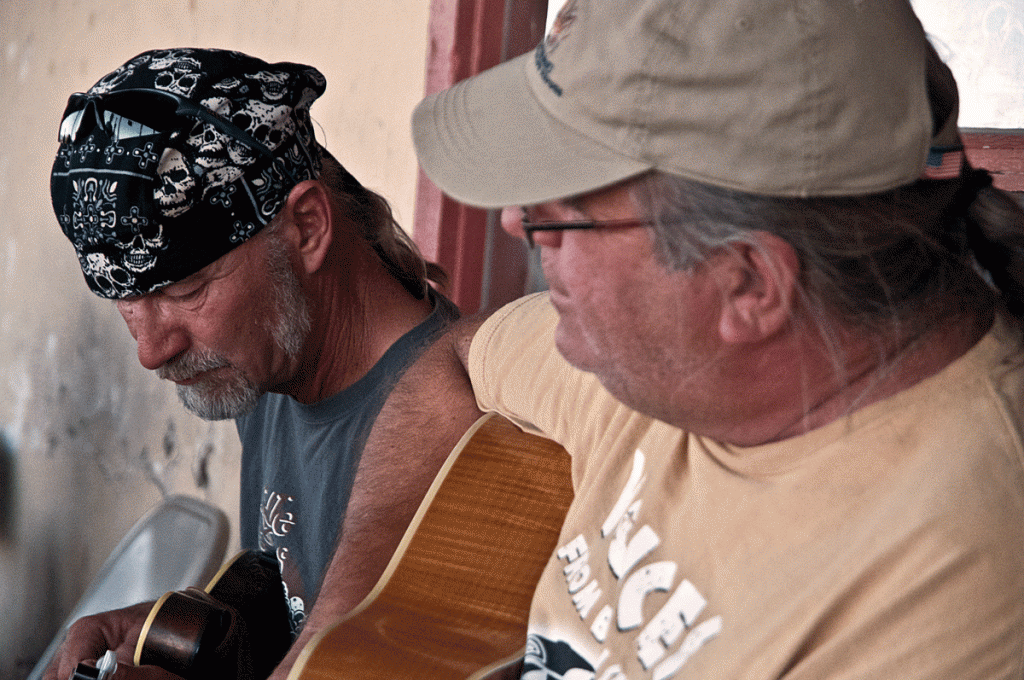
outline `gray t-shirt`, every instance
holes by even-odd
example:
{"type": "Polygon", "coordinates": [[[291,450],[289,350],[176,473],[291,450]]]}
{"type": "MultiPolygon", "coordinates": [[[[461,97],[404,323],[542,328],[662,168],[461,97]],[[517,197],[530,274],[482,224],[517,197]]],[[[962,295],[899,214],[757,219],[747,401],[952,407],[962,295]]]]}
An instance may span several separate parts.
{"type": "Polygon", "coordinates": [[[394,343],[366,375],[345,390],[314,404],[305,405],[286,395],[264,394],[254,412],[235,420],[242,445],[240,515],[242,548],[274,552],[280,561],[291,613],[293,634],[301,629],[306,613],[317,597],[322,577],[332,557],[349,500],[352,484],[365,443],[383,404],[406,370],[459,314],[454,304],[439,294],[434,294],[435,308],[429,317],[394,343]]]}

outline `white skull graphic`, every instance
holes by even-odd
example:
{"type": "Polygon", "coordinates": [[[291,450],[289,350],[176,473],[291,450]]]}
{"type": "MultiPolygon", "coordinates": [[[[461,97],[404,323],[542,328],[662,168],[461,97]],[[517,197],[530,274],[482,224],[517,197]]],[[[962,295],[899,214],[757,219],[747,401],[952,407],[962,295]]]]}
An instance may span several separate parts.
{"type": "Polygon", "coordinates": [[[261,90],[265,98],[271,101],[280,100],[285,96],[288,76],[285,72],[275,73],[265,71],[261,71],[253,74],[247,74],[248,77],[256,81],[260,84],[261,90]]]}
{"type": "Polygon", "coordinates": [[[141,220],[134,216],[121,219],[130,221],[134,218],[135,223],[133,227],[134,235],[130,242],[119,242],[119,246],[124,252],[123,263],[125,268],[134,273],[142,273],[154,267],[157,260],[157,252],[164,247],[165,243],[162,233],[162,224],[151,225],[145,220],[141,220]]]}
{"type": "Polygon", "coordinates": [[[170,217],[175,217],[187,211],[191,205],[189,201],[190,196],[195,187],[196,179],[190,170],[185,159],[179,150],[169,148],[164,151],[157,172],[163,183],[154,191],[154,195],[163,213],[170,217]]]}
{"type": "Polygon", "coordinates": [[[149,69],[162,72],[155,77],[154,85],[157,89],[169,91],[185,97],[190,97],[197,84],[202,71],[200,62],[189,55],[189,50],[167,50],[153,54],[149,69]]]}
{"type": "Polygon", "coordinates": [[[274,105],[250,99],[246,108],[235,113],[232,120],[256,139],[263,143],[272,150],[280,144],[280,140],[293,134],[295,130],[295,124],[291,115],[292,108],[285,105],[274,105]]]}
{"type": "Polygon", "coordinates": [[[106,297],[120,297],[129,292],[135,281],[134,276],[128,271],[111,261],[106,255],[99,253],[87,253],[81,264],[85,275],[94,282],[106,297]]]}

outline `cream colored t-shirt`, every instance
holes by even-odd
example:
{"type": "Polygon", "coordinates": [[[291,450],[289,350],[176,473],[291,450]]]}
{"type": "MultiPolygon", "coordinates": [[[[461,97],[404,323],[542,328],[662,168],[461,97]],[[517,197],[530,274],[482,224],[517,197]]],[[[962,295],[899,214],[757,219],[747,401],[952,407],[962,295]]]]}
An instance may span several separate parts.
{"type": "Polygon", "coordinates": [[[470,372],[480,405],[557,440],[572,454],[576,498],[533,601],[524,679],[690,678],[819,680],[1021,678],[1024,674],[1024,479],[1021,438],[1023,372],[1014,359],[1019,346],[1002,323],[946,370],[893,397],[803,436],[770,445],[739,449],[686,433],[621,406],[592,376],[569,367],[554,349],[553,330],[558,318],[543,293],[505,306],[480,329],[471,347],[470,372]]]}

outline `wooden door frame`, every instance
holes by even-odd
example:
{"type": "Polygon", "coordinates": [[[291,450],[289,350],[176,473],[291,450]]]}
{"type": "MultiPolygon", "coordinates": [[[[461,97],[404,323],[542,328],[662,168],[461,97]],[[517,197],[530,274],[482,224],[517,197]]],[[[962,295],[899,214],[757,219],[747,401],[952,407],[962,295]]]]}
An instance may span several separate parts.
{"type": "Polygon", "coordinates": [[[989,170],[993,176],[993,185],[1004,190],[1014,192],[1024,192],[1024,130],[1010,129],[963,129],[961,133],[963,138],[967,156],[973,166],[989,170]]]}
{"type": "MultiPolygon", "coordinates": [[[[447,293],[464,312],[470,313],[511,300],[522,294],[527,272],[527,259],[522,245],[497,228],[497,213],[462,205],[447,197],[419,171],[414,218],[414,239],[426,258],[443,266],[451,278],[447,293]]],[[[432,0],[428,29],[429,41],[426,71],[426,94],[433,93],[534,48],[543,36],[547,7],[547,0],[432,0]]]]}

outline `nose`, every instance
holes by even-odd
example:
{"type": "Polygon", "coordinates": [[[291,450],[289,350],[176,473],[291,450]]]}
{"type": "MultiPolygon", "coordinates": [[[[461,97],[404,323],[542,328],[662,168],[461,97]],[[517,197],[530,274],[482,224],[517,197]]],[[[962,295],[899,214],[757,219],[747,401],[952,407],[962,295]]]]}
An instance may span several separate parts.
{"type": "Polygon", "coordinates": [[[132,337],[136,340],[138,358],[141,365],[148,370],[155,370],[186,350],[189,344],[187,334],[182,326],[165,310],[145,296],[140,298],[117,301],[117,308],[125,322],[132,337]]]}
{"type": "Polygon", "coordinates": [[[523,229],[522,222],[524,215],[522,208],[517,206],[512,206],[503,208],[500,215],[500,220],[502,228],[513,237],[526,239],[526,235],[523,229]]]}

